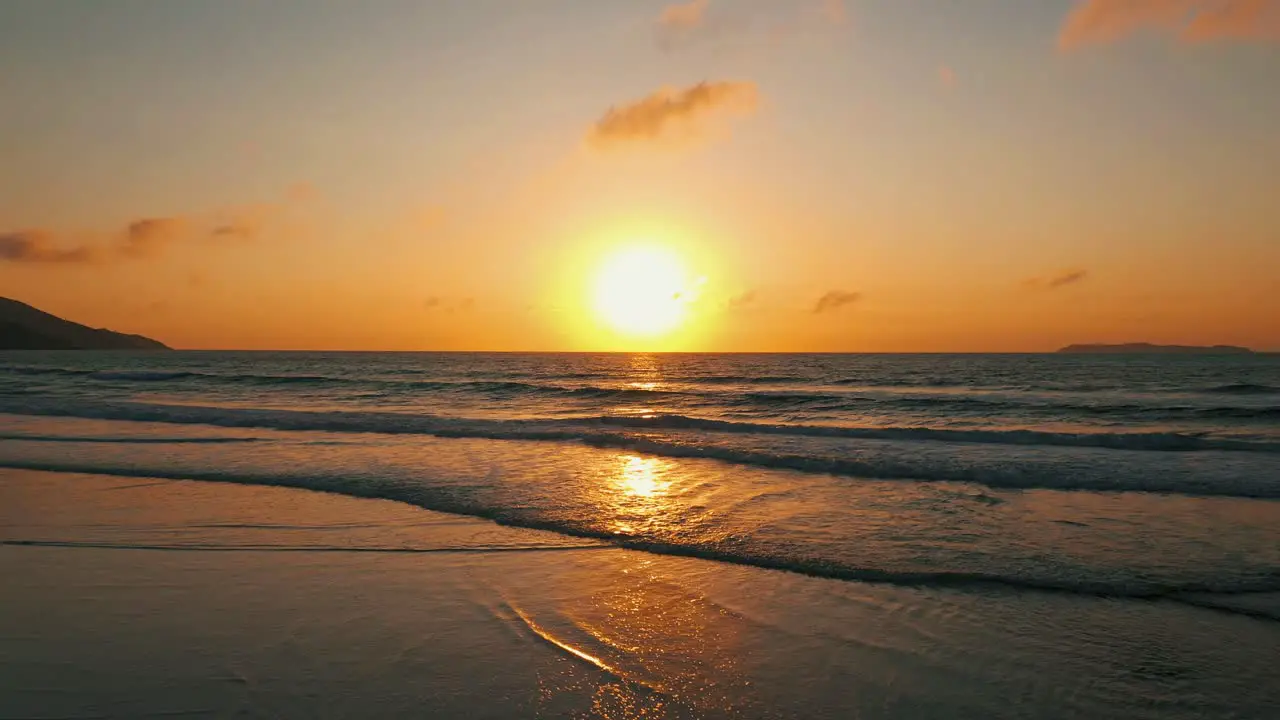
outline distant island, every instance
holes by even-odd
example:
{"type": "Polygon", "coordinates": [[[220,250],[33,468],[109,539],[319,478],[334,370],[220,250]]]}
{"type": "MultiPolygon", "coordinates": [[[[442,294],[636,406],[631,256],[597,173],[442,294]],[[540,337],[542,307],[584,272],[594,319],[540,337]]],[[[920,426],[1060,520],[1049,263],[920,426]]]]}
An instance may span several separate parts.
{"type": "Polygon", "coordinates": [[[1147,343],[1128,343],[1126,344],[1075,344],[1059,349],[1057,353],[1074,354],[1253,354],[1253,350],[1244,347],[1225,345],[1203,346],[1173,345],[1159,345],[1147,343]]]}
{"type": "Polygon", "coordinates": [[[0,350],[165,350],[170,349],[161,342],[139,335],[125,334],[103,329],[97,329],[63,319],[16,300],[0,297],[0,350]]]}

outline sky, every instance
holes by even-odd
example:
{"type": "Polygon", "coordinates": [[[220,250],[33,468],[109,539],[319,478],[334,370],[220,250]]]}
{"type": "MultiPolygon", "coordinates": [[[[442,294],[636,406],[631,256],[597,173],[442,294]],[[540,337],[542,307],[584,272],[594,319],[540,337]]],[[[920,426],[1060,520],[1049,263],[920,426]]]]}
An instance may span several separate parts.
{"type": "Polygon", "coordinates": [[[181,348],[385,350],[598,350],[956,352],[1044,351],[1081,342],[1221,343],[1280,349],[1280,0],[538,0],[7,0],[0,4],[0,293],[78,322],[151,336],[181,348]],[[672,261],[635,263],[631,280],[618,270],[647,251],[672,261]]]}

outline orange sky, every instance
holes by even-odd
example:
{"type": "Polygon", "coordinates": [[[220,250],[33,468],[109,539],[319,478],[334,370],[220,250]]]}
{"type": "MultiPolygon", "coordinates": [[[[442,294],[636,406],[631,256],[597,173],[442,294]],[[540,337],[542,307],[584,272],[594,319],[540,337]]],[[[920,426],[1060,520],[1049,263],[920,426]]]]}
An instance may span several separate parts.
{"type": "Polygon", "coordinates": [[[16,1],[0,12],[0,293],[78,321],[151,336],[183,348],[467,350],[1040,351],[1075,342],[1233,343],[1280,351],[1280,133],[1280,2],[1270,0],[976,2],[925,8],[889,1],[699,0],[687,3],[550,0],[535,7],[498,0],[458,3],[229,0],[221,3],[16,1]],[[684,322],[670,333],[645,338],[615,329],[593,306],[592,289],[611,253],[636,245],[670,249],[698,284],[680,297],[684,322]]]}

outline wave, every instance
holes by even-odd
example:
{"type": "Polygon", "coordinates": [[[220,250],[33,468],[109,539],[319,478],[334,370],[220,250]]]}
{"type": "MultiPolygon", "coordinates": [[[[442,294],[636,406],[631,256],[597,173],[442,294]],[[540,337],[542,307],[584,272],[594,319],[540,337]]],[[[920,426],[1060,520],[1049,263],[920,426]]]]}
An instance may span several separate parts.
{"type": "Polygon", "coordinates": [[[616,549],[615,545],[603,543],[560,545],[466,546],[458,547],[388,547],[309,545],[288,546],[284,545],[216,544],[155,544],[44,540],[0,539],[0,546],[156,551],[193,552],[358,553],[387,554],[485,554],[557,552],[616,549]]]}
{"type": "Polygon", "coordinates": [[[838,403],[847,402],[851,399],[856,401],[863,400],[863,398],[851,398],[847,395],[816,392],[794,392],[790,391],[778,392],[749,392],[738,396],[739,403],[787,406],[826,403],[838,403]]]}
{"type": "Polygon", "coordinates": [[[637,415],[607,415],[556,420],[484,420],[416,414],[357,411],[324,412],[122,402],[118,403],[84,401],[77,406],[61,402],[25,401],[17,398],[7,403],[0,402],[0,413],[205,425],[240,428],[431,435],[443,437],[473,437],[491,439],[572,440],[592,441],[600,428],[609,429],[701,432],[896,441],[1092,448],[1133,451],[1164,452],[1214,451],[1280,453],[1280,443],[1215,437],[1179,432],[1075,433],[1019,429],[989,429],[977,430],[922,427],[862,427],[763,423],[709,419],[677,414],[637,415]]]}
{"type": "Polygon", "coordinates": [[[347,379],[324,376],[284,375],[236,375],[179,370],[155,370],[143,371],[121,370],[97,370],[49,367],[18,367],[0,367],[0,371],[29,376],[57,376],[83,378],[102,381],[147,383],[154,382],[168,382],[184,380],[202,380],[231,383],[267,384],[324,383],[347,382],[347,379]]]}
{"type": "Polygon", "coordinates": [[[8,368],[8,370],[29,375],[60,375],[115,382],[150,383],[187,381],[260,386],[327,385],[339,387],[353,385],[377,386],[387,388],[447,392],[473,392],[503,396],[540,395],[594,399],[635,399],[687,394],[681,392],[633,387],[585,386],[566,386],[506,380],[414,380],[391,378],[359,378],[313,375],[274,375],[206,373],[194,371],[179,371],[79,370],[56,368],[8,368]]]}
{"type": "Polygon", "coordinates": [[[1180,387],[1172,386],[1135,388],[1126,385],[1111,383],[1062,383],[1048,382],[995,384],[939,378],[847,378],[830,381],[824,384],[871,390],[878,389],[908,388],[923,389],[935,388],[940,389],[963,388],[977,391],[1070,394],[1087,394],[1118,393],[1157,396],[1173,394],[1242,395],[1257,395],[1280,394],[1280,387],[1258,383],[1235,383],[1206,387],[1180,387]]]}
{"type": "Polygon", "coordinates": [[[32,366],[13,366],[0,368],[0,370],[14,374],[35,376],[48,375],[78,376],[90,374],[93,371],[85,370],[79,370],[64,368],[32,366]]]}
{"type": "Polygon", "coordinates": [[[1212,419],[1267,420],[1280,417],[1280,406],[1214,406],[1123,403],[1067,403],[1043,397],[999,397],[953,396],[948,397],[908,396],[870,402],[899,407],[917,407],[931,409],[969,410],[986,414],[1001,411],[1011,411],[1079,415],[1096,417],[1147,418],[1168,420],[1181,419],[1212,419]]]}
{"type": "Polygon", "coordinates": [[[17,433],[0,433],[0,440],[35,442],[57,442],[111,444],[233,444],[260,442],[260,438],[242,437],[168,437],[108,436],[36,435],[17,433]]]}
{"type": "Polygon", "coordinates": [[[335,377],[303,375],[235,375],[189,371],[97,371],[86,374],[89,379],[107,381],[138,382],[168,382],[184,380],[208,381],[234,384],[273,385],[320,384],[342,384],[359,381],[335,377]]]}
{"type": "Polygon", "coordinates": [[[540,384],[512,381],[421,381],[410,384],[413,388],[446,391],[477,391],[491,394],[542,395],[599,399],[648,398],[685,394],[674,391],[629,387],[584,386],[576,387],[540,384]]]}
{"type": "Polygon", "coordinates": [[[1260,420],[1280,419],[1280,406],[1271,406],[1267,407],[1219,407],[1197,408],[1193,407],[1165,408],[1159,408],[1155,411],[1169,410],[1169,416],[1176,417],[1185,416],[1199,418],[1219,419],[1260,420]]]}
{"type": "Polygon", "coordinates": [[[1098,417],[1148,418],[1169,420],[1180,419],[1211,419],[1266,420],[1280,417],[1280,406],[1207,406],[1127,403],[1112,404],[1098,403],[1070,403],[1044,396],[974,395],[949,394],[940,396],[912,395],[889,397],[821,392],[778,391],[774,392],[752,392],[722,398],[723,404],[738,407],[765,407],[773,409],[852,411],[868,408],[918,408],[924,410],[991,414],[1007,412],[1061,415],[1065,414],[1098,417]]]}
{"type": "Polygon", "coordinates": [[[165,372],[161,371],[97,371],[87,373],[85,376],[91,379],[109,381],[156,382],[171,381],[200,376],[199,373],[180,371],[165,372]]]}
{"type": "Polygon", "coordinates": [[[1203,388],[1201,392],[1211,395],[1280,395],[1280,387],[1270,386],[1266,384],[1250,383],[1232,383],[1221,386],[1203,388]]]}
{"type": "Polygon", "coordinates": [[[800,383],[810,383],[815,381],[810,379],[796,376],[770,376],[764,375],[760,376],[744,375],[714,375],[712,376],[693,376],[676,378],[683,381],[716,385],[728,384],[755,385],[770,385],[800,383]]]}
{"type": "MultiPolygon", "coordinates": [[[[789,553],[787,547],[730,544],[682,538],[678,540],[640,536],[619,536],[615,531],[572,520],[547,518],[514,509],[472,503],[447,490],[424,484],[410,484],[365,476],[357,480],[337,475],[252,473],[119,467],[69,462],[46,463],[0,460],[0,467],[29,470],[172,480],[186,480],[286,487],[364,498],[391,500],[431,510],[488,519],[501,525],[549,531],[562,535],[600,542],[576,549],[598,549],[611,546],[664,555],[696,558],[831,579],[912,587],[967,589],[1001,588],[1127,599],[1182,601],[1225,612],[1243,612],[1227,604],[1206,603],[1206,596],[1222,598],[1280,591],[1280,568],[1261,569],[1236,577],[1174,582],[1136,576],[1122,577],[1106,574],[1092,578],[1049,576],[1034,573],[933,570],[906,570],[855,565],[837,560],[789,553]]],[[[5,544],[103,547],[164,550],[219,549],[211,547],[141,546],[15,540],[5,544]]],[[[288,548],[288,551],[352,551],[346,548],[288,548]]],[[[560,548],[550,545],[537,547],[537,552],[560,548]]],[[[248,546],[236,550],[273,549],[248,546]]],[[[366,552],[384,552],[385,548],[369,548],[366,552]]],[[[526,552],[524,546],[512,550],[526,552]]]]}
{"type": "MultiPolygon", "coordinates": [[[[608,425],[647,422],[605,418],[564,421],[472,420],[411,414],[349,411],[327,412],[206,407],[132,403],[86,403],[72,407],[65,404],[0,400],[0,412],[17,414],[302,431],[387,434],[518,441],[571,442],[593,447],[681,459],[718,461],[742,466],[849,477],[924,482],[963,482],[1008,489],[1052,489],[1072,491],[1145,492],[1280,499],[1280,481],[1264,472],[1232,477],[1202,473],[1139,473],[1074,469],[1070,463],[1011,461],[970,463],[951,455],[891,452],[879,447],[821,448],[805,452],[779,452],[717,442],[704,433],[696,436],[657,436],[609,430],[608,425]]],[[[909,440],[949,438],[948,431],[923,428],[837,428],[835,437],[858,437],[860,432],[879,440],[909,440]]],[[[987,440],[1000,444],[1026,444],[1034,435],[1002,435],[994,431],[982,437],[971,433],[971,441],[987,440]]],[[[786,426],[757,426],[727,423],[720,430],[737,425],[731,432],[781,434],[792,430],[786,426]]],[[[1230,441],[1205,439],[1197,450],[1238,450],[1237,445],[1208,445],[1230,441]]],[[[665,421],[670,425],[714,422],[668,416],[665,421]]],[[[1092,448],[1077,436],[1063,436],[1056,440],[1092,448]]],[[[1129,442],[1171,442],[1167,440],[1130,438],[1129,442]]],[[[812,426],[798,429],[812,433],[829,432],[812,426]]],[[[1278,448],[1257,443],[1258,449],[1274,451],[1278,448]]],[[[1038,439],[1047,443],[1053,434],[1042,434],[1038,439]]]]}
{"type": "Polygon", "coordinates": [[[975,386],[954,379],[938,378],[902,378],[898,379],[844,378],[829,382],[831,385],[842,386],[855,386],[869,388],[888,388],[901,387],[924,388],[935,387],[939,388],[962,387],[985,387],[989,389],[1002,389],[1008,386],[975,386]]]}
{"type": "Polygon", "coordinates": [[[1202,391],[1208,394],[1247,395],[1257,395],[1280,394],[1280,387],[1270,386],[1271,385],[1248,383],[1236,383],[1207,388],[1202,391]]]}
{"type": "Polygon", "coordinates": [[[922,427],[857,427],[736,422],[697,418],[681,415],[650,415],[646,416],[605,416],[592,420],[600,425],[648,429],[701,430],[713,432],[740,433],[860,439],[949,442],[959,443],[1060,446],[1142,451],[1190,451],[1211,450],[1257,452],[1280,452],[1280,444],[1204,437],[1200,435],[1171,432],[1107,433],[1071,433],[1030,430],[968,430],[922,427]]]}
{"type": "MultiPolygon", "coordinates": [[[[784,376],[723,375],[685,378],[690,382],[702,383],[704,387],[656,388],[603,384],[558,384],[545,382],[549,375],[530,381],[507,379],[414,379],[401,376],[363,377],[317,375],[208,373],[191,370],[95,370],[49,367],[16,366],[0,370],[21,375],[74,377],[113,383],[208,383],[269,388],[303,386],[343,388],[373,388],[385,393],[402,392],[473,394],[489,399],[537,398],[648,403],[670,401],[785,413],[789,411],[856,412],[867,408],[990,415],[1003,413],[1124,419],[1270,421],[1280,418],[1280,405],[1236,405],[1170,404],[1175,398],[1153,395],[1143,402],[1081,402],[1020,388],[982,388],[940,378],[907,379],[868,384],[861,380],[841,380],[812,388],[762,389],[768,385],[810,383],[816,380],[784,376]],[[894,393],[894,388],[937,388],[940,393],[894,393]],[[976,392],[945,392],[945,388],[963,386],[976,392]]],[[[1187,391],[1207,396],[1259,397],[1280,393],[1280,388],[1265,384],[1239,383],[1187,391]]],[[[557,378],[599,378],[595,373],[565,373],[557,378]]]]}

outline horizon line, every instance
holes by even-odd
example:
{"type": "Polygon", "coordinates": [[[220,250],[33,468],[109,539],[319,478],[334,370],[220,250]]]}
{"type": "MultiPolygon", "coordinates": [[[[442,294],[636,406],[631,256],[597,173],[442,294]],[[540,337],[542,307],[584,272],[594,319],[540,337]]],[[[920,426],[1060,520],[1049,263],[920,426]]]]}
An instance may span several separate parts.
{"type": "MultiPolygon", "coordinates": [[[[1062,352],[1067,346],[1052,350],[940,350],[894,351],[858,350],[817,351],[798,350],[780,351],[649,350],[425,350],[377,349],[199,348],[132,349],[62,349],[54,350],[0,349],[0,353],[12,352],[19,353],[103,353],[160,354],[176,352],[183,353],[300,353],[355,354],[427,354],[553,355],[819,355],[1042,355],[1109,356],[1158,355],[1193,356],[1215,355],[1211,352],[1163,352],[1158,350],[1147,352],[1091,353],[1070,353],[1062,352]]],[[[1280,355],[1280,349],[1256,349],[1243,346],[1230,346],[1244,348],[1249,353],[1221,353],[1233,356],[1249,354],[1258,355],[1280,355]]],[[[1212,348],[1216,346],[1190,346],[1212,348]]]]}

